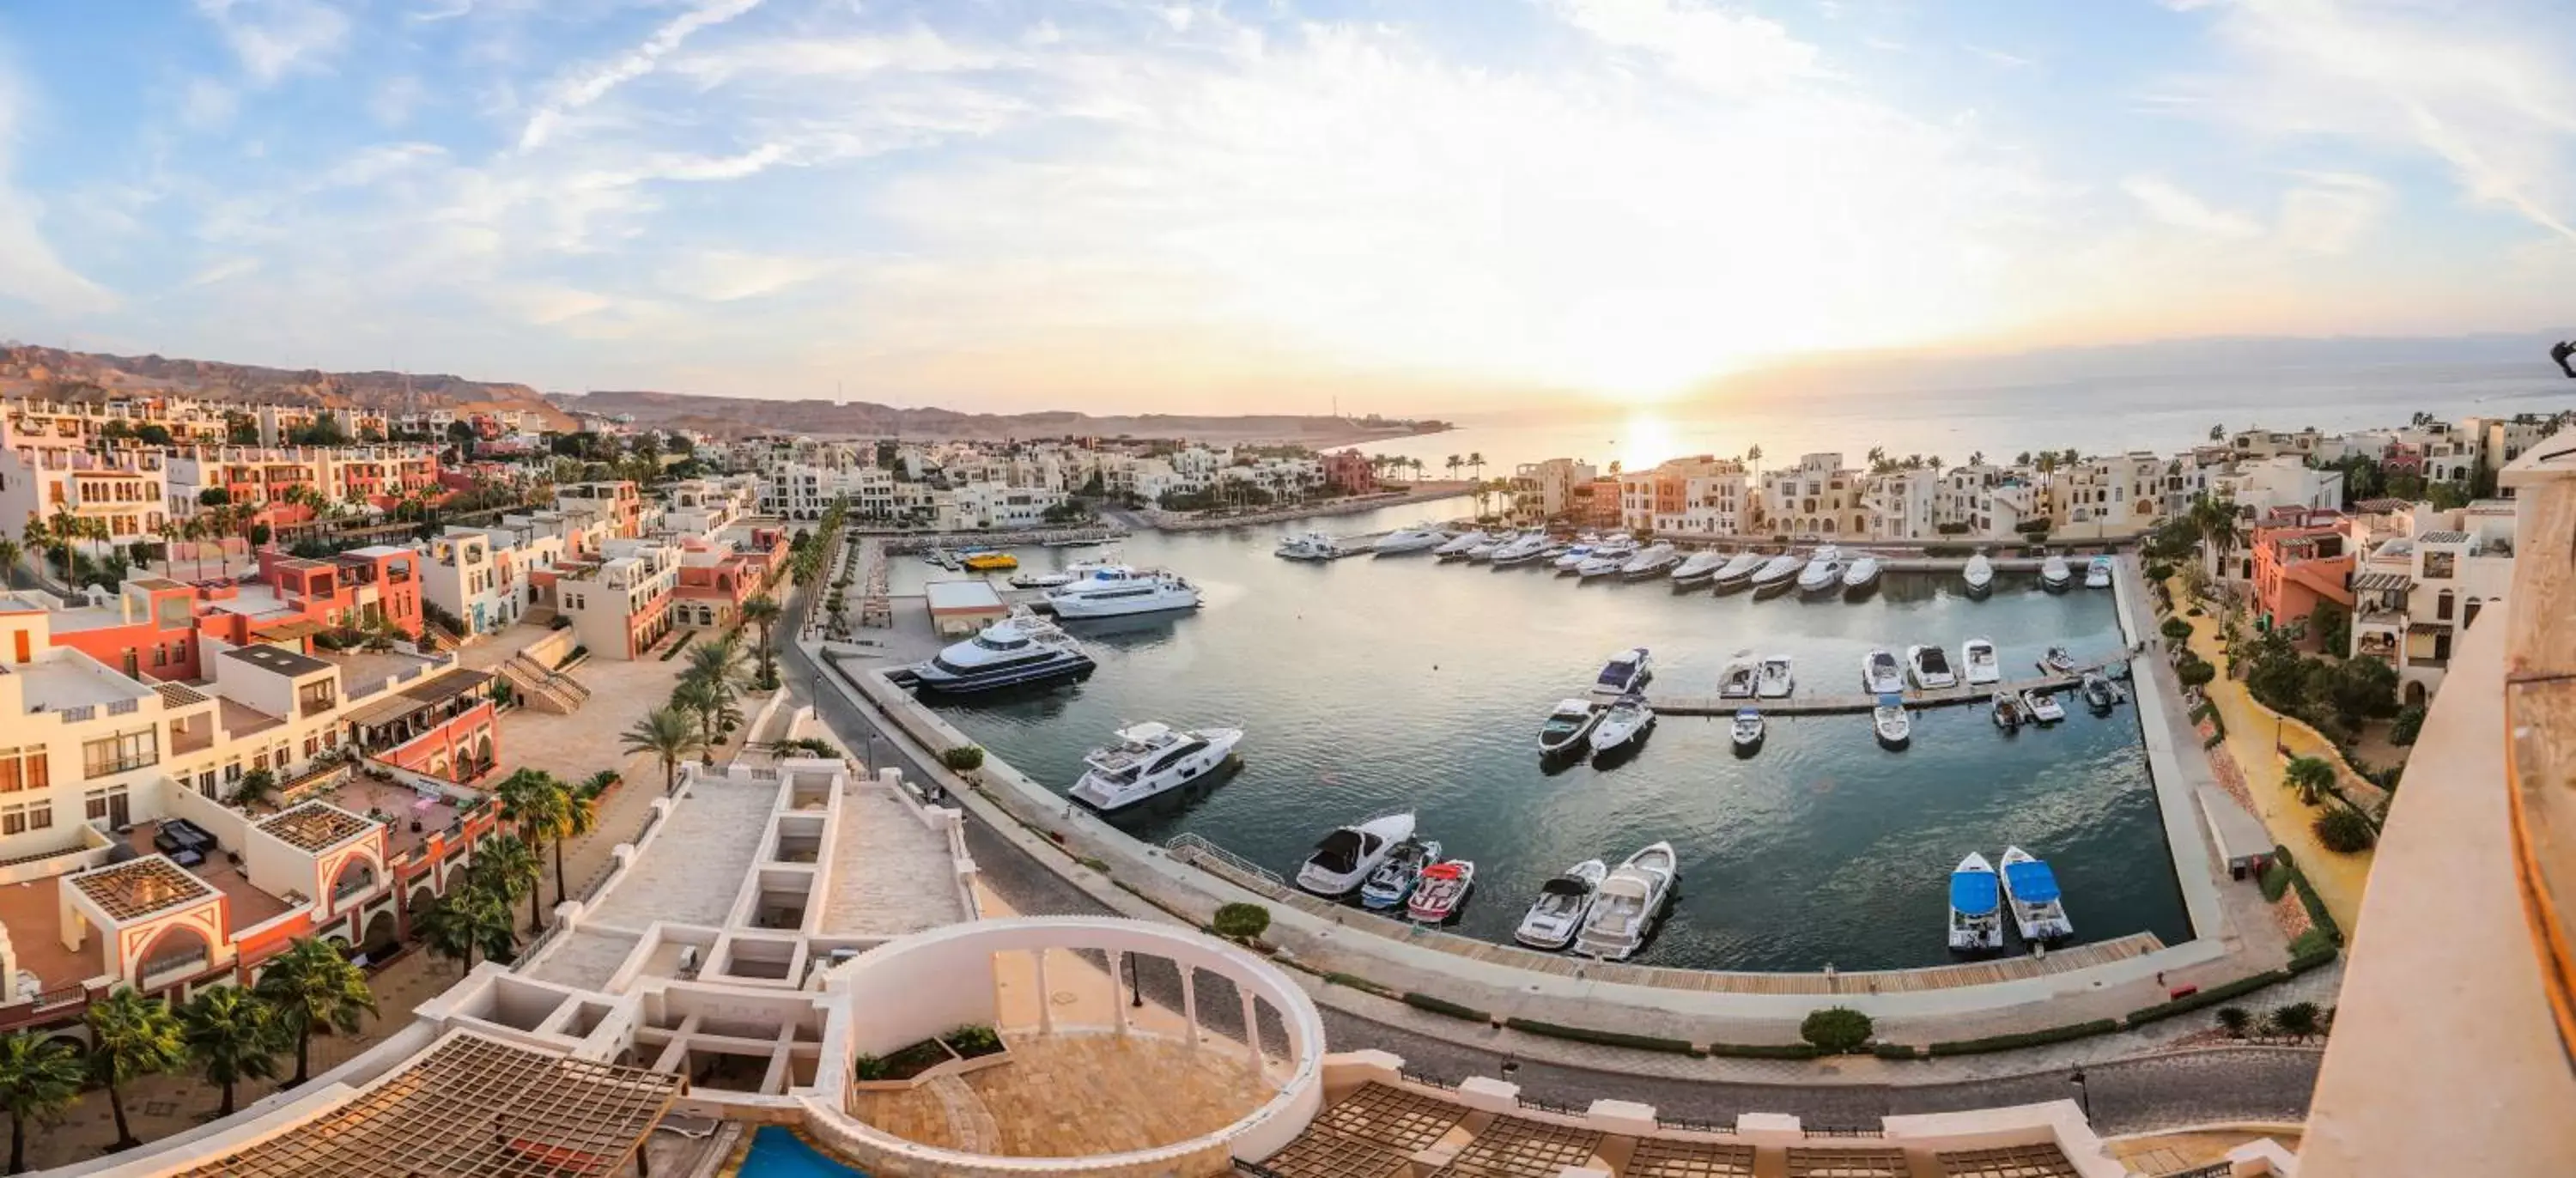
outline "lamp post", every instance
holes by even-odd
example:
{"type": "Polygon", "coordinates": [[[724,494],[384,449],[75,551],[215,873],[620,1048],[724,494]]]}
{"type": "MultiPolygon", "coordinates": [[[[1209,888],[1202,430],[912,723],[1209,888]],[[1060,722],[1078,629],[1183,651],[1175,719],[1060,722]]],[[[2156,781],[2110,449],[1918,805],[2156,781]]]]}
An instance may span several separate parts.
{"type": "Polygon", "coordinates": [[[1124,954],[1126,960],[1132,997],[1131,1006],[1138,1009],[1144,1006],[1135,953],[1124,954]]]}

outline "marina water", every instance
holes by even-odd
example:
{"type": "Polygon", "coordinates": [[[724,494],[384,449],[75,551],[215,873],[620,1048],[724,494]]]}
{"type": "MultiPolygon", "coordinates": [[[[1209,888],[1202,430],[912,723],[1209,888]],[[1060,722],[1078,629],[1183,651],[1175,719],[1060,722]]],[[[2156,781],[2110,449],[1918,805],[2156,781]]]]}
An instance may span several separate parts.
{"type": "MultiPolygon", "coordinates": [[[[1757,757],[1737,759],[1724,718],[1664,717],[1640,753],[1610,768],[1542,769],[1535,732],[1557,699],[1583,695],[1610,654],[1640,644],[1654,652],[1654,694],[1710,696],[1731,657],[1779,653],[1795,657],[1799,694],[1856,694],[1867,649],[1938,642],[1955,661],[1966,638],[1997,641],[2007,678],[2028,678],[2046,646],[2062,643],[2087,662],[2122,649],[2110,591],[2041,592],[2033,576],[2002,575],[1990,599],[1968,600],[1955,575],[1892,575],[1864,602],[1674,593],[1668,582],[1578,584],[1547,569],[1436,563],[1428,554],[1304,564],[1274,557],[1280,526],[1134,537],[1120,551],[1130,564],[1170,566],[1203,586],[1207,604],[1193,615],[1068,624],[1100,662],[1088,681],[1032,697],[945,707],[944,716],[1007,762],[1061,793],[1080,776],[1084,754],[1133,721],[1247,728],[1241,772],[1186,799],[1162,798],[1117,823],[1150,842],[1191,831],[1286,876],[1329,829],[1395,809],[1418,811],[1420,834],[1479,864],[1478,884],[1454,931],[1504,942],[1545,879],[1588,857],[1615,863],[1646,843],[1669,839],[1681,855],[1681,886],[1667,922],[1636,960],[1641,964],[1759,970],[1890,968],[1945,963],[1946,878],[1963,854],[2020,845],[2054,864],[2082,943],[2146,930],[2173,944],[2190,936],[2132,705],[2097,718],[2072,697],[2064,723],[2005,736],[1978,706],[1918,710],[1908,750],[1881,749],[1866,714],[1776,718],[1757,757]]],[[[1353,535],[1463,511],[1463,502],[1292,524],[1353,535]]],[[[1024,569],[1051,568],[1101,551],[1020,549],[1024,569]]],[[[896,593],[945,574],[908,557],[895,562],[896,593]]]]}

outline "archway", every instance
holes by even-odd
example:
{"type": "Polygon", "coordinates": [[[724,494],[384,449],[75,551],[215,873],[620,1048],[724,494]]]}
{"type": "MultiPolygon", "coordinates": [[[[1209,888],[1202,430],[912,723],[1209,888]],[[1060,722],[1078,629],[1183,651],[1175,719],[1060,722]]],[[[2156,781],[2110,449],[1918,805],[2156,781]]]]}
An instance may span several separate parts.
{"type": "Polygon", "coordinates": [[[2409,681],[2404,685],[2403,696],[2405,705],[2419,707],[2425,703],[2426,695],[2425,685],[2420,681],[2409,681]]]}
{"type": "Polygon", "coordinates": [[[2463,608],[2461,623],[2461,627],[2464,631],[2475,622],[2482,608],[2483,600],[2474,596],[2467,599],[2463,608]]]}
{"type": "Polygon", "coordinates": [[[352,855],[339,869],[330,885],[334,906],[373,889],[379,881],[375,861],[363,855],[352,855]]]}
{"type": "Polygon", "coordinates": [[[138,988],[147,990],[183,981],[204,971],[211,961],[211,943],[200,928],[186,924],[173,924],[166,927],[149,942],[130,964],[130,976],[138,988]]]}
{"type": "Polygon", "coordinates": [[[379,961],[388,956],[399,947],[398,921],[394,912],[387,908],[368,920],[359,941],[359,948],[370,960],[379,961]]]}

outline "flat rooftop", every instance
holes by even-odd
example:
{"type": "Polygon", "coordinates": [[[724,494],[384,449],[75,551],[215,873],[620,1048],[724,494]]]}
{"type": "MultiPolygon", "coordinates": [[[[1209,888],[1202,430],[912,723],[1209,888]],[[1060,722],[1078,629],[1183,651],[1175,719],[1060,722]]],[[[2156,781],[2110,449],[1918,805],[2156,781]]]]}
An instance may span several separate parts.
{"type": "Polygon", "coordinates": [[[152,693],[150,688],[121,674],[77,657],[59,657],[5,668],[5,672],[19,678],[23,684],[23,696],[28,714],[60,711],[112,702],[141,699],[152,693]]]}
{"type": "Polygon", "coordinates": [[[299,677],[331,669],[331,664],[304,654],[273,646],[255,645],[236,648],[225,652],[224,657],[290,677],[299,677]]]}
{"type": "Polygon", "coordinates": [[[375,823],[323,801],[310,801],[272,816],[258,823],[258,829],[305,852],[319,854],[366,833],[374,827],[375,823]]]}

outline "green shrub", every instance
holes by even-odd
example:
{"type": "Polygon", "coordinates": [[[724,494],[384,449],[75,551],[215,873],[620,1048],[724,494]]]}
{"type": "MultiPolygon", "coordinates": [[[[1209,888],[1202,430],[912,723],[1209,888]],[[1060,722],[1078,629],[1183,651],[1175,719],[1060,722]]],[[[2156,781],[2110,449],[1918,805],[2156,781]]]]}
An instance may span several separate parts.
{"type": "Polygon", "coordinates": [[[941,1039],[962,1058],[973,1058],[998,1052],[1004,1048],[995,1028],[977,1023],[956,1027],[941,1039]]]}
{"type": "Polygon", "coordinates": [[[2290,880],[2294,870],[2285,860],[2276,859],[2266,865],[2258,877],[2258,883],[2266,903],[2277,902],[2291,887],[2290,880]]]}
{"type": "Polygon", "coordinates": [[[2159,628],[2167,639],[2178,642],[2188,638],[2192,632],[2193,628],[2190,622],[2182,618],[2167,618],[2159,628]]]}
{"type": "Polygon", "coordinates": [[[1711,1043],[1705,1053],[1715,1057],[1770,1059],[1814,1059],[1821,1053],[1815,1046],[1806,1043],[1790,1044],[1731,1044],[1711,1043]]]}
{"type": "Polygon", "coordinates": [[[972,744],[948,748],[940,754],[941,763],[951,771],[963,773],[975,771],[981,767],[985,759],[985,750],[972,744]]]}
{"type": "Polygon", "coordinates": [[[2410,746],[2417,740],[2426,712],[2423,705],[2410,705],[2401,709],[2391,724],[2388,735],[2390,743],[2397,746],[2410,746]]]}
{"type": "Polygon", "coordinates": [[[2198,617],[2205,616],[2206,612],[2203,607],[2196,605],[2192,605],[2185,611],[2187,616],[2192,617],[2198,617]]]}
{"type": "Polygon", "coordinates": [[[1935,1042],[1929,1046],[1928,1053],[1934,1057],[1974,1054],[2039,1046],[2110,1033],[2119,1029],[2118,1021],[2110,1019],[2102,1019],[2089,1022],[2020,1033],[1991,1036],[1970,1040],[1935,1042]]]}
{"type": "Polygon", "coordinates": [[[2291,959],[2289,967],[2292,973],[2303,972],[2333,959],[2337,952],[2331,936],[2323,929],[2311,928],[2292,940],[2287,947],[2291,959]]]}
{"type": "Polygon", "coordinates": [[[2184,686],[2196,688],[2205,687],[2217,677],[2217,669],[2214,664],[2198,658],[2192,658],[2180,665],[2176,672],[2178,681],[2184,686]]]}
{"type": "Polygon", "coordinates": [[[2286,847],[2275,846],[2275,857],[2289,869],[2291,884],[2296,890],[2314,926],[2325,931],[2335,945],[2344,944],[2344,935],[2338,923],[2300,871],[2286,847]]]}
{"type": "Polygon", "coordinates": [[[887,1066],[881,1058],[873,1055],[861,1054],[853,1058],[852,1064],[854,1077],[861,1082],[879,1081],[886,1078],[887,1066]]]}
{"type": "Polygon", "coordinates": [[[1401,995],[1396,991],[1360,976],[1337,972],[1329,972],[1322,975],[1324,980],[1329,984],[1338,985],[1390,999],[1400,999],[1401,995]]]}
{"type": "Polygon", "coordinates": [[[2354,853],[2370,848],[2375,842],[2375,832],[2366,818],[2356,810],[2341,805],[2329,809],[2313,821],[2312,828],[2321,845],[2331,852],[2354,853]]]}
{"type": "Polygon", "coordinates": [[[2159,562],[2149,565],[2145,571],[2148,578],[2152,581],[2161,582],[2169,579],[2175,574],[2174,565],[2159,562]]]}
{"type": "Polygon", "coordinates": [[[1914,1045],[1883,1042],[1875,1042],[1870,1045],[1870,1051],[1876,1058],[1891,1060],[1910,1060],[1923,1058],[1922,1050],[1914,1045]]]}
{"type": "Polygon", "coordinates": [[[2208,988],[2188,996],[2132,1011],[2126,1018],[2125,1023],[2132,1028],[2208,1007],[2289,979],[2292,975],[2288,970],[2272,970],[2208,988]]]}
{"type": "Polygon", "coordinates": [[[1271,915],[1266,907],[1253,903],[1229,903],[1219,907],[1214,914],[1213,926],[1218,935],[1245,942],[1258,937],[1271,925],[1271,915]]]}
{"type": "Polygon", "coordinates": [[[1430,995],[1409,991],[1401,995],[1401,1001],[1416,1008],[1459,1019],[1491,1024],[1492,1019],[1489,1013],[1430,995]]]}
{"type": "Polygon", "coordinates": [[[1868,1041],[1875,1029],[1871,1019],[1864,1013],[1844,1007],[1832,1007],[1812,1011],[1801,1023],[1801,1038],[1828,1055],[1854,1052],[1868,1041]]]}
{"type": "Polygon", "coordinates": [[[2221,1027],[2230,1038],[2244,1038],[2255,1021],[2251,1013],[2242,1007],[2228,1006],[2220,1009],[2217,1013],[2217,1019],[2221,1027]]]}
{"type": "Polygon", "coordinates": [[[1675,1039],[1572,1027],[1514,1017],[1505,1020],[1505,1027],[1528,1033],[1574,1041],[1660,1052],[1696,1056],[1700,1054],[1689,1042],[1675,1039]]]}

